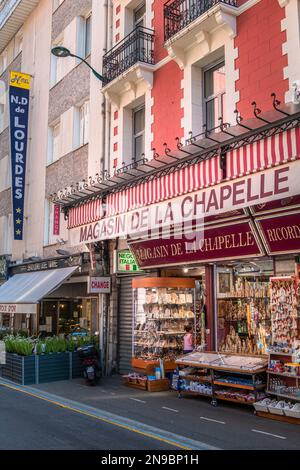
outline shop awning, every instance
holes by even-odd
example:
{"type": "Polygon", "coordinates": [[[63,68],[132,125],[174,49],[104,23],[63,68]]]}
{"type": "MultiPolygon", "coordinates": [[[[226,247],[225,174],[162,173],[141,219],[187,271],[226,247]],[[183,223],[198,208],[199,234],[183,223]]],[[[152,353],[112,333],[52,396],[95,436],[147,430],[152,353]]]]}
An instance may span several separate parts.
{"type": "Polygon", "coordinates": [[[70,268],[65,268],[27,273],[17,274],[11,278],[4,284],[0,288],[0,313],[35,313],[35,309],[29,307],[29,305],[35,306],[38,302],[57,288],[77,270],[77,267],[68,267],[70,268]]]}

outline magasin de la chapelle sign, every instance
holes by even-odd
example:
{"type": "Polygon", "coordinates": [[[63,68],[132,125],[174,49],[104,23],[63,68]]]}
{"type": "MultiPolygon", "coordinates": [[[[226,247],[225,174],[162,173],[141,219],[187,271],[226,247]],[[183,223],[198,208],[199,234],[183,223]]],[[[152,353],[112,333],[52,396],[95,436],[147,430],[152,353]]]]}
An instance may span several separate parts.
{"type": "Polygon", "coordinates": [[[207,215],[218,215],[230,211],[265,203],[299,194],[300,166],[300,159],[287,164],[275,167],[190,193],[168,200],[135,209],[125,213],[103,218],[95,222],[70,229],[70,243],[74,246],[84,243],[120,237],[135,236],[144,236],[149,231],[187,223],[195,220],[201,224],[207,215]]]}
{"type": "Polygon", "coordinates": [[[28,131],[29,105],[30,85],[30,75],[18,72],[10,71],[9,101],[10,109],[10,138],[11,158],[12,194],[13,220],[14,240],[23,240],[24,211],[24,204],[26,181],[26,165],[27,153],[28,131]]]}

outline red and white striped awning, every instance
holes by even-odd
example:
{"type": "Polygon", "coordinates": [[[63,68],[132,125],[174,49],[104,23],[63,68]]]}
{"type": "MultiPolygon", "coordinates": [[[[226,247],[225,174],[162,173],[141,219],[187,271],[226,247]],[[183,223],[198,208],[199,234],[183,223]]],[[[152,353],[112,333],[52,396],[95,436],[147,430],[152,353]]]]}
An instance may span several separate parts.
{"type": "MultiPolygon", "coordinates": [[[[220,183],[222,179],[219,156],[218,156],[176,171],[171,174],[152,180],[107,196],[105,216],[111,216],[119,214],[145,206],[169,199],[220,183]]],[[[227,180],[231,180],[245,175],[259,171],[300,158],[300,128],[298,127],[266,138],[231,151],[227,153],[227,180]]],[[[69,229],[100,220],[104,215],[102,204],[100,200],[95,200],[70,209],[68,225],[69,229]]]]}

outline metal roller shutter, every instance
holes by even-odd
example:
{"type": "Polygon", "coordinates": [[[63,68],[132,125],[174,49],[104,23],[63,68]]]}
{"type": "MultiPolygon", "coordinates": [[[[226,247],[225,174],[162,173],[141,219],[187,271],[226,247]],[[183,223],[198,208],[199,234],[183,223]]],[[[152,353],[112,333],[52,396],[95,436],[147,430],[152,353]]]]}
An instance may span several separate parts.
{"type": "Polygon", "coordinates": [[[120,277],[120,286],[119,309],[119,372],[122,374],[127,373],[131,368],[132,346],[132,319],[133,315],[132,290],[132,282],[133,276],[120,277]]]}

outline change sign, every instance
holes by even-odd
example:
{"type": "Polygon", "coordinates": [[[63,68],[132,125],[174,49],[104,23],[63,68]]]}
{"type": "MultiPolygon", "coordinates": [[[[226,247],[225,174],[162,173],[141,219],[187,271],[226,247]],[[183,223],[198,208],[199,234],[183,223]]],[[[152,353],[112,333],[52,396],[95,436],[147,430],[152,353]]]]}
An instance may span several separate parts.
{"type": "Polygon", "coordinates": [[[10,75],[9,99],[10,105],[10,132],[12,188],[13,220],[14,236],[14,240],[23,240],[24,204],[26,167],[28,131],[29,100],[30,88],[30,75],[17,72],[11,70],[10,75]]]}

